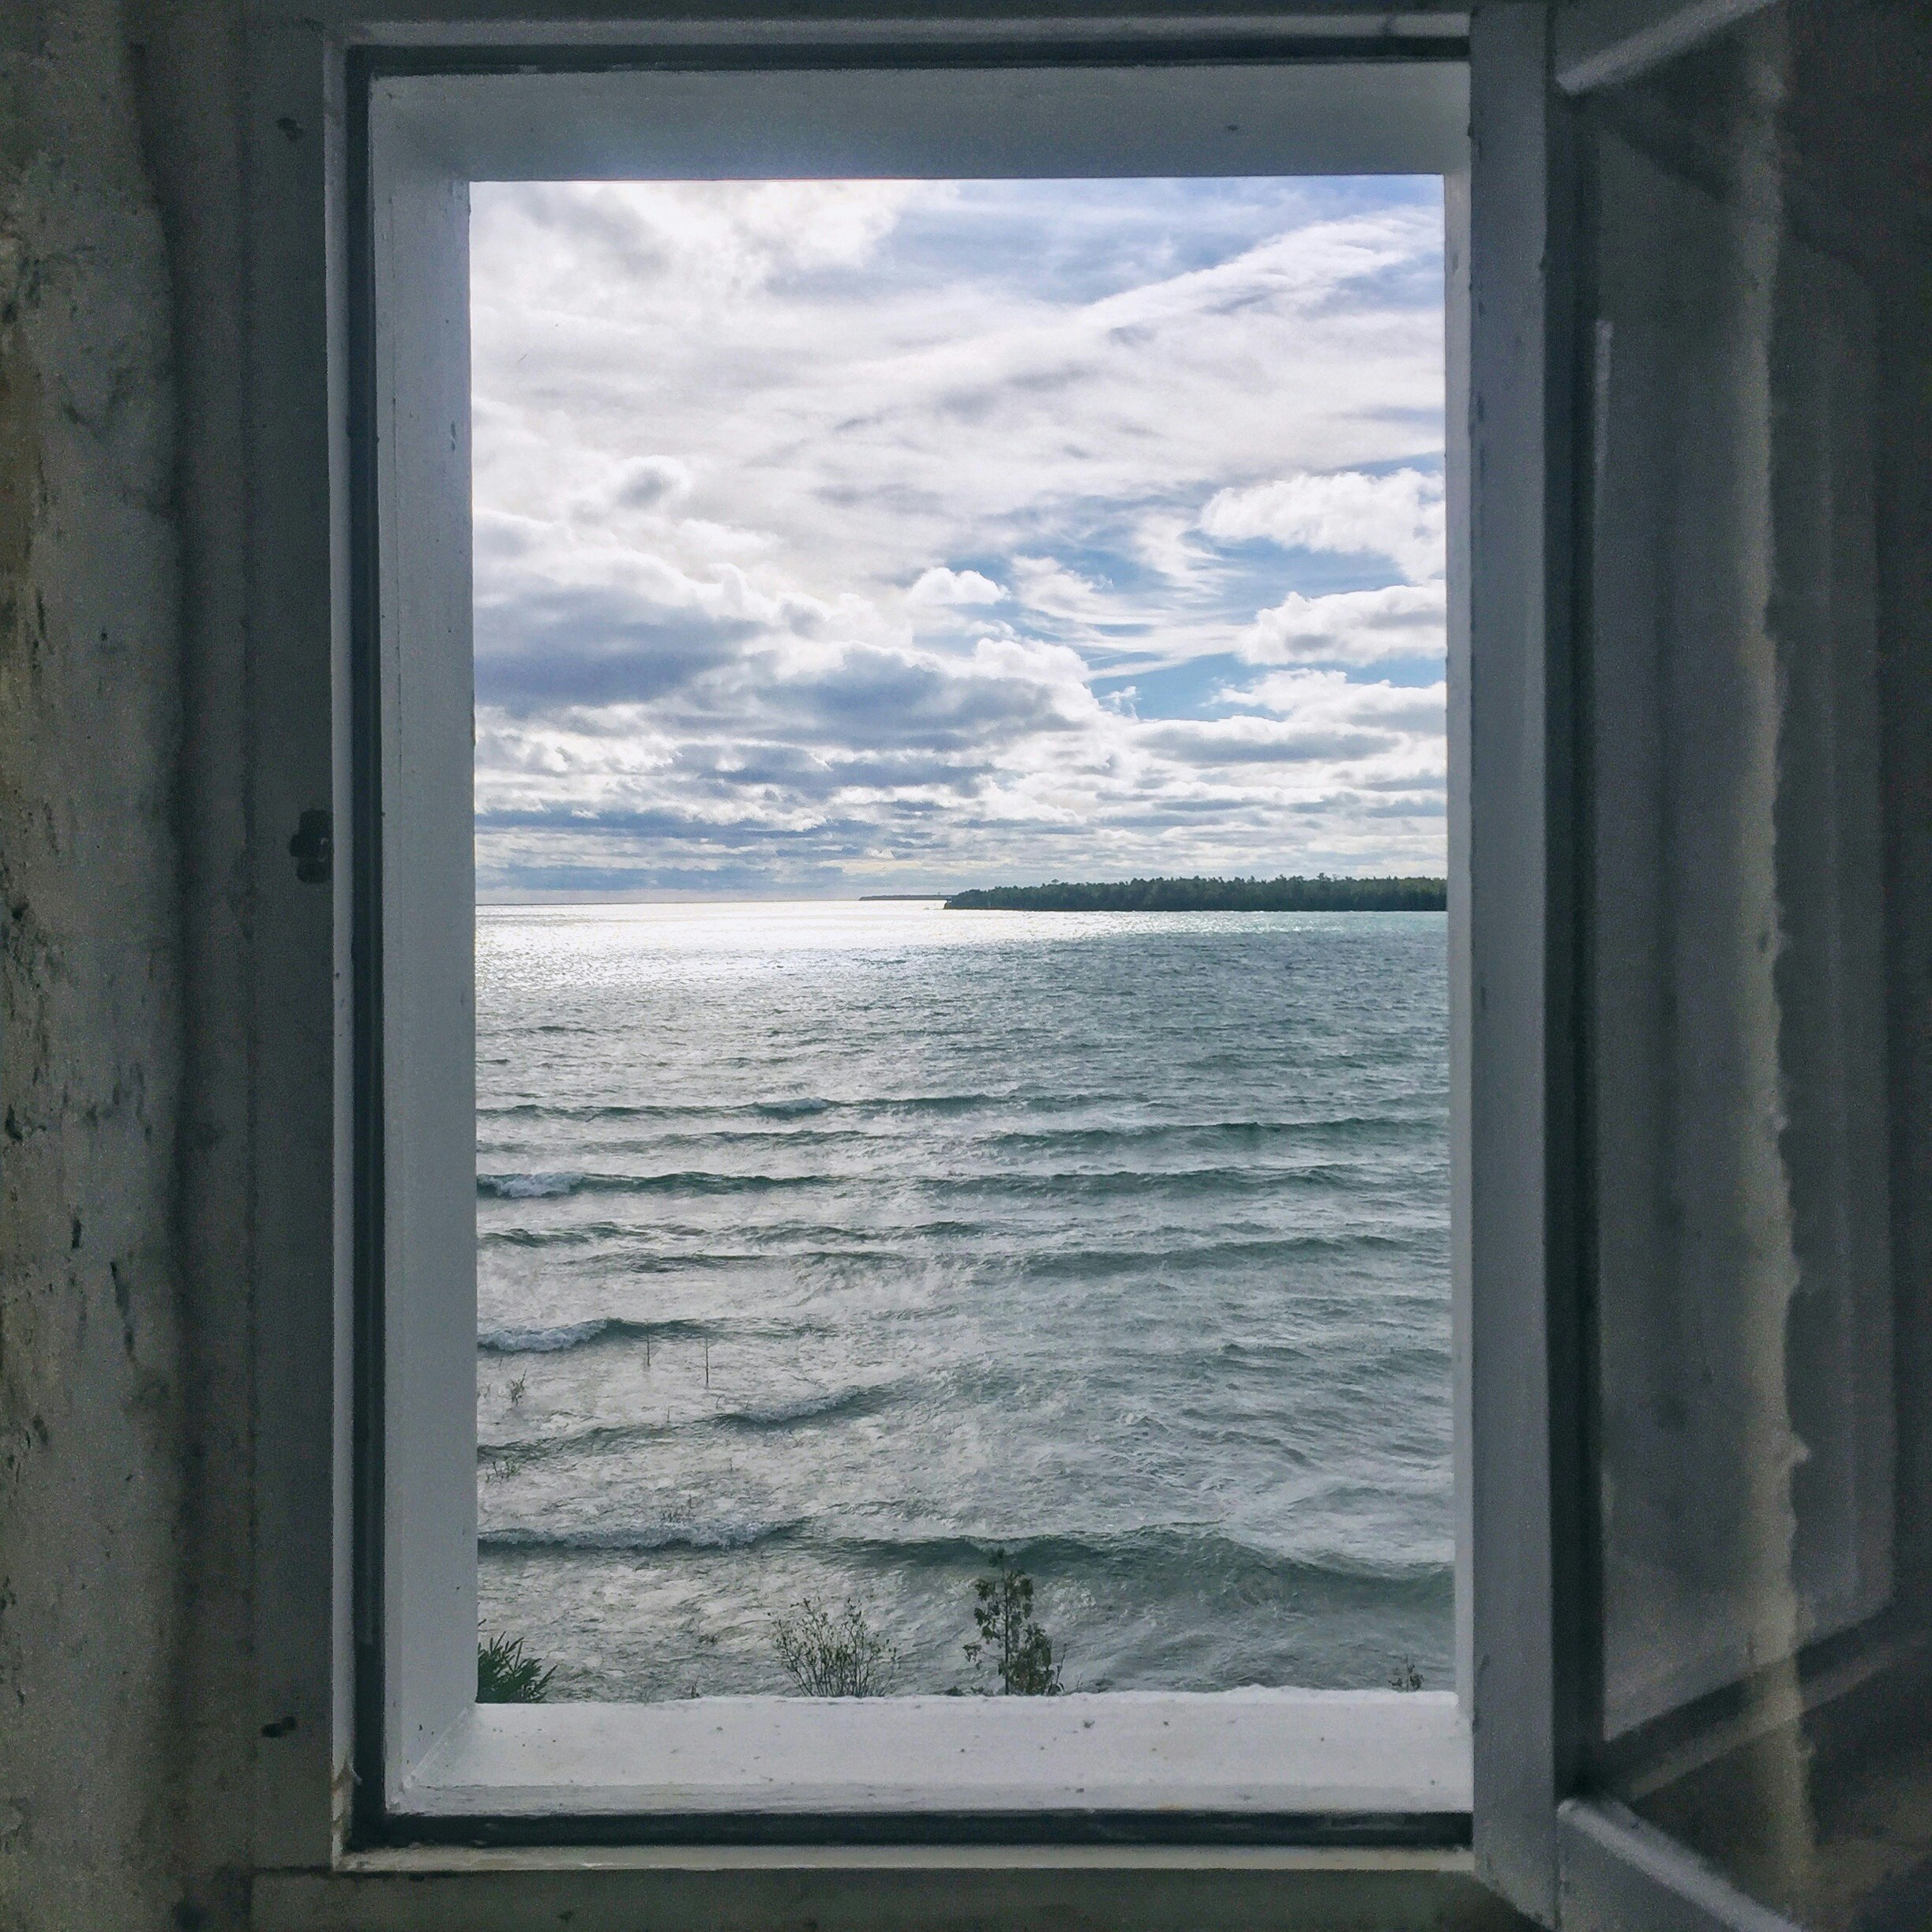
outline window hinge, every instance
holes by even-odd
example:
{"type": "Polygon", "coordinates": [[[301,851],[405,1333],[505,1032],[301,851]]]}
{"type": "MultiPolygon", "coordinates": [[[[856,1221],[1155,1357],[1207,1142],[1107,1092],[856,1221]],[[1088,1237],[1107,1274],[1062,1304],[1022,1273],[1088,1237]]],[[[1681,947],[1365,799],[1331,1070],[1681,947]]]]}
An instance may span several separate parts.
{"type": "Polygon", "coordinates": [[[288,842],[288,852],[295,861],[298,880],[306,883],[328,883],[332,877],[332,823],[329,811],[310,808],[302,812],[298,829],[288,842]]]}

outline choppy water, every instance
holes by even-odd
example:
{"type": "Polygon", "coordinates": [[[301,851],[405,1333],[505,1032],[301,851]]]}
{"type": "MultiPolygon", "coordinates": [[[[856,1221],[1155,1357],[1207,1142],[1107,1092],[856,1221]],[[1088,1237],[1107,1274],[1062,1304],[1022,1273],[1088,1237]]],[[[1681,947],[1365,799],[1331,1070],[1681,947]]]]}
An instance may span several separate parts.
{"type": "Polygon", "coordinates": [[[493,908],[478,911],[479,1550],[482,1620],[560,1665],[555,1694],[617,1698],[786,1688],[772,1649],[771,1616],[804,1594],[859,1601],[901,1647],[905,1690],[966,1685],[973,1577],[1002,1544],[1034,1575],[1071,1689],[1379,1685],[1411,1659],[1432,1688],[1450,1683],[1452,1611],[1445,921],[1439,915],[947,913],[932,904],[493,908]]]}

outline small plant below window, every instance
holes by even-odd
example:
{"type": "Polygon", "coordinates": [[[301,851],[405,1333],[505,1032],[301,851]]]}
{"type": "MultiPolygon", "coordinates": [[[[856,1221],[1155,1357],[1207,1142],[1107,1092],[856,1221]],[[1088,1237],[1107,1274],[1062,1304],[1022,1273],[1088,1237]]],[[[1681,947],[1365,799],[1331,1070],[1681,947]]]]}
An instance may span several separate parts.
{"type": "Polygon", "coordinates": [[[1423,1688],[1423,1679],[1418,1666],[1412,1659],[1405,1658],[1399,1662],[1391,1674],[1389,1681],[1390,1687],[1401,1692],[1419,1692],[1423,1688]]]}
{"type": "Polygon", "coordinates": [[[527,1374],[518,1376],[508,1384],[508,1399],[512,1406],[520,1405],[527,1391],[527,1374]]]}
{"type": "Polygon", "coordinates": [[[527,1459],[523,1454],[513,1450],[492,1455],[486,1455],[480,1465],[481,1480],[486,1483],[499,1483],[508,1481],[520,1472],[527,1459]]]}
{"type": "Polygon", "coordinates": [[[523,1639],[501,1635],[486,1638],[478,1646],[477,1671],[477,1701],[480,1703],[538,1703],[545,1701],[557,1667],[544,1665],[540,1659],[525,1656],[523,1639]]]}
{"type": "Polygon", "coordinates": [[[1004,1549],[993,1553],[993,1569],[976,1581],[974,1619],[979,1635],[963,1645],[967,1662],[989,1669],[997,1679],[1000,1694],[1051,1697],[1062,1693],[1061,1668],[1054,1663],[1051,1639],[1034,1615],[1033,1579],[1013,1565],[1004,1549]]]}
{"type": "Polygon", "coordinates": [[[774,1640],[781,1665],[799,1694],[813,1697],[866,1697],[882,1694],[899,1665],[899,1653],[889,1640],[871,1626],[862,1610],[849,1599],[838,1615],[808,1596],[774,1619],[774,1640]]]}

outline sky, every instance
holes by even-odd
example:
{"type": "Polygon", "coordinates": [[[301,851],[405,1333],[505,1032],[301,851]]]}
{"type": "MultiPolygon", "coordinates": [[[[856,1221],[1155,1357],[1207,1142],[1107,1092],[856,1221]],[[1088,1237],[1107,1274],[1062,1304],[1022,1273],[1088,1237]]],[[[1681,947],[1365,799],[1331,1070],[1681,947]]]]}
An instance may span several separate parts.
{"type": "Polygon", "coordinates": [[[1158,181],[477,184],[472,196],[478,891],[486,900],[829,896],[1165,873],[1442,872],[1445,829],[1442,208],[1435,178],[1158,181]]]}

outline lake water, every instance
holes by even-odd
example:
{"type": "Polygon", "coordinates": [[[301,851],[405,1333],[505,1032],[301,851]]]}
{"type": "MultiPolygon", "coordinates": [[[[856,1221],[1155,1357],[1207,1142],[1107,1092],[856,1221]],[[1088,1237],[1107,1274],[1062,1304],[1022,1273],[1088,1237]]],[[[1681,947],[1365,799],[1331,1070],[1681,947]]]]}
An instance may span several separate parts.
{"type": "Polygon", "coordinates": [[[1002,1547],[1030,1574],[1070,1690],[1381,1685],[1412,1661],[1431,1689],[1450,1686],[1453,1611],[1446,922],[1439,914],[948,913],[932,903],[485,908],[478,913],[480,1582],[482,1622],[559,1666],[553,1695],[619,1699],[782,1689],[771,1619],[802,1596],[858,1603],[900,1649],[899,1690],[969,1687],[973,1580],[1002,1547]]]}

